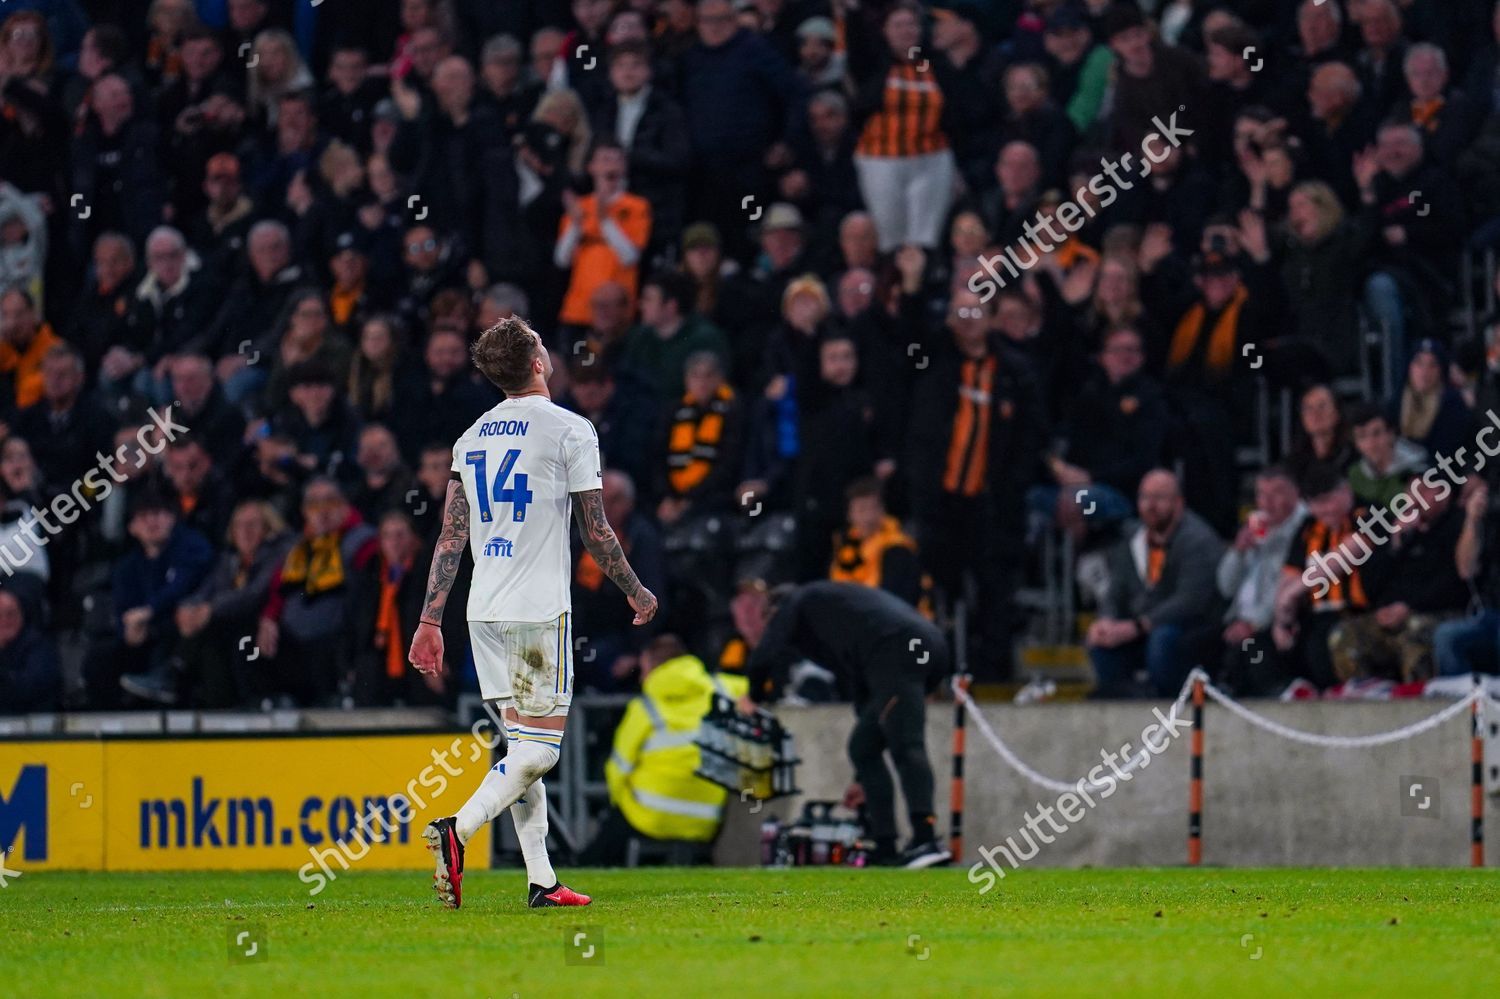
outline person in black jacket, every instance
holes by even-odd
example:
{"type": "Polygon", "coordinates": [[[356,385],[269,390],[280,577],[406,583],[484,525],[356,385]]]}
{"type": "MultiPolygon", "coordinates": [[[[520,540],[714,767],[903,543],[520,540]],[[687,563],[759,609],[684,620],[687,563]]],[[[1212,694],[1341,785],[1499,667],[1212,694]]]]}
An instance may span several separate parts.
{"type": "Polygon", "coordinates": [[[562,134],[546,122],[532,120],[514,138],[511,145],[493,147],[485,154],[483,177],[481,258],[489,281],[515,284],[528,290],[533,316],[555,316],[561,303],[562,283],[552,263],[552,253],[563,211],[562,195],[570,180],[566,157],[567,144],[562,134]]]}
{"type": "Polygon", "coordinates": [[[777,592],[777,600],[757,589],[755,612],[740,615],[750,630],[744,637],[751,650],[746,666],[750,694],[739,703],[744,713],[781,698],[795,662],[807,658],[834,674],[841,695],[853,703],[857,719],[847,745],[856,778],[844,796],[847,806],[863,806],[868,832],[876,844],[874,862],[915,868],[947,863],[952,855],[936,841],[932,770],[925,746],[926,691],[949,672],[948,646],[942,632],[901,599],[883,590],[852,583],[821,581],[777,592]],[[897,854],[894,788],[885,758],[887,752],[894,763],[910,818],[913,840],[897,854]]]}
{"type": "Polygon", "coordinates": [[[95,237],[105,231],[122,231],[139,245],[160,221],[167,188],[157,162],[158,135],[155,123],[137,111],[129,85],[121,76],[110,74],[97,81],[92,89],[91,111],[72,147],[72,190],[90,209],[87,219],[73,218],[73,247],[81,260],[95,237]]]}
{"type": "Polygon", "coordinates": [[[1376,552],[1362,578],[1368,581],[1371,613],[1346,617],[1329,635],[1329,650],[1339,679],[1374,677],[1406,682],[1427,679],[1435,675],[1433,638],[1438,626],[1461,617],[1470,598],[1468,586],[1458,572],[1455,555],[1465,520],[1465,511],[1455,500],[1456,489],[1439,480],[1435,488],[1418,475],[1412,478],[1404,494],[1412,501],[1402,513],[1409,511],[1410,519],[1395,517],[1399,530],[1376,552]]]}
{"type": "Polygon", "coordinates": [[[695,157],[692,191],[693,218],[712,222],[723,238],[730,256],[743,259],[747,253],[745,196],[757,195],[763,204],[770,188],[770,170],[779,169],[790,163],[789,141],[802,129],[802,96],[796,75],[766,39],[738,26],[732,0],[699,0],[697,11],[698,42],[681,55],[676,92],[681,98],[695,157]]]}
{"type": "Polygon", "coordinates": [[[28,622],[21,601],[16,594],[8,590],[0,590],[0,713],[7,714],[54,711],[61,705],[62,680],[57,650],[50,637],[39,627],[28,622]]]}
{"type": "Polygon", "coordinates": [[[93,247],[93,272],[69,313],[68,321],[61,329],[62,336],[82,352],[90,380],[97,376],[101,360],[113,345],[126,341],[129,336],[128,318],[135,289],[136,254],[131,241],[120,233],[103,233],[95,241],[93,247]]]}
{"type": "Polygon", "coordinates": [[[66,493],[75,481],[96,464],[98,452],[107,450],[116,419],[84,392],[85,376],[83,359],[71,345],[57,344],[42,359],[42,400],[19,411],[12,425],[13,432],[25,438],[31,446],[42,474],[45,489],[49,494],[66,493]]]}
{"type": "Polygon", "coordinates": [[[1037,486],[1029,498],[1032,508],[1049,515],[1055,511],[1059,525],[1081,538],[1087,526],[1119,522],[1134,514],[1134,498],[1142,477],[1163,460],[1169,424],[1168,408],[1161,386],[1144,371],[1144,341],[1135,330],[1121,327],[1106,335],[1098,358],[1099,372],[1089,378],[1079,392],[1058,434],[1062,446],[1046,460],[1056,486],[1037,486]]]}
{"type": "MultiPolygon", "coordinates": [[[[1365,308],[1385,333],[1389,357],[1401,358],[1418,338],[1444,334],[1446,312],[1452,298],[1465,225],[1464,196],[1446,169],[1426,158],[1424,133],[1414,125],[1393,123],[1380,128],[1375,147],[1354,158],[1354,173],[1363,210],[1363,224],[1374,240],[1374,249],[1368,253],[1369,272],[1364,293],[1365,308]]],[[[1391,366],[1392,381],[1400,380],[1399,368],[1391,366]]]]}
{"type": "MultiPolygon", "coordinates": [[[[1024,536],[1024,495],[1038,473],[1046,432],[1041,396],[1030,368],[990,330],[991,309],[973,291],[954,292],[945,326],[909,355],[918,372],[912,397],[904,463],[920,547],[937,585],[953,600],[963,593],[968,576],[976,580],[979,604],[971,613],[982,638],[975,660],[984,675],[1003,676],[1010,672],[1013,578],[1024,536]]],[[[903,313],[913,331],[921,330],[920,303],[914,293],[921,279],[921,253],[902,251],[897,261],[903,272],[903,313]]]]}
{"type": "Polygon", "coordinates": [[[194,591],[212,567],[213,549],[204,537],[179,522],[167,498],[149,487],[134,498],[127,529],[136,544],[114,566],[112,581],[114,632],[87,652],[83,668],[91,709],[118,708],[121,687],[137,698],[167,704],[177,702],[177,679],[168,660],[178,641],[174,614],[181,601],[194,591]]]}
{"type": "Polygon", "coordinates": [[[403,117],[389,154],[392,168],[413,178],[412,188],[431,214],[427,221],[440,232],[458,232],[466,249],[480,244],[480,206],[485,183],[483,172],[487,152],[504,144],[507,133],[500,118],[488,104],[475,101],[475,78],[471,66],[461,57],[450,57],[439,63],[432,76],[432,97],[419,97],[411,86],[394,86],[392,92],[403,117]]]}
{"type": "Polygon", "coordinates": [[[260,611],[268,597],[271,580],[292,541],[282,518],[272,505],[262,500],[245,500],[235,507],[227,531],[228,546],[220,552],[204,583],[178,605],[174,618],[180,638],[174,662],[183,672],[182,684],[187,701],[197,708],[232,708],[258,704],[263,690],[260,668],[249,665],[259,659],[259,650],[252,647],[260,611]]]}
{"type": "Polygon", "coordinates": [[[628,191],[647,199],[651,206],[651,236],[645,257],[649,261],[679,241],[684,221],[683,179],[689,174],[692,152],[681,107],[653,84],[648,44],[631,41],[614,46],[608,53],[610,83],[615,93],[593,113],[593,128],[596,138],[615,138],[627,154],[628,191]]]}

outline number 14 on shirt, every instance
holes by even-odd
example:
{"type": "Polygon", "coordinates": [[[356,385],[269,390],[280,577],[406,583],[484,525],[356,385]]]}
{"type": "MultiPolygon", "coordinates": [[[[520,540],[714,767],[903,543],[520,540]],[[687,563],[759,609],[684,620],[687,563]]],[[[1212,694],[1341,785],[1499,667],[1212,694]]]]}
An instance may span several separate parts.
{"type": "Polygon", "coordinates": [[[476,495],[481,521],[486,523],[492,521],[491,502],[498,504],[511,503],[513,507],[513,522],[524,522],[526,509],[534,497],[528,486],[528,476],[522,472],[515,472],[513,486],[506,485],[520,455],[520,449],[510,449],[505,454],[495,474],[492,488],[487,489],[487,452],[483,450],[466,452],[465,462],[474,468],[476,483],[476,495]]]}

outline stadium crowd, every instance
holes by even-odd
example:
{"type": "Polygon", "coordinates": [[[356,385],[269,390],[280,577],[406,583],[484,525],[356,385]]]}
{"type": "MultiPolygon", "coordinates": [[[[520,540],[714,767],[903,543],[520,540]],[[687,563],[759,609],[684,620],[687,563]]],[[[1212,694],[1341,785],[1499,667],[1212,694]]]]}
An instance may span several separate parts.
{"type": "Polygon", "coordinates": [[[1205,662],[1241,693],[1383,690],[1477,667],[1493,670],[1500,631],[1500,536],[1483,467],[1449,477],[1444,459],[1475,464],[1496,417],[1500,319],[1454,322],[1477,294],[1462,286],[1463,258],[1500,244],[1500,9],[1489,0],[972,0],[920,5],[902,0],[298,0],[11,0],[0,13],[0,564],[0,713],[80,707],[450,703],[466,681],[463,615],[448,615],[449,677],[425,680],[406,666],[457,436],[500,398],[467,357],[476,334],[509,315],[526,316],[553,350],[552,397],[598,427],[608,518],[664,612],[646,630],[580,547],[574,573],[578,680],[587,689],[632,690],[644,643],[669,631],[718,669],[743,665],[745,599],[778,582],[831,578],[887,588],[945,622],[964,599],[969,666],[983,679],[1009,678],[1028,620],[1015,595],[1042,575],[1043,538],[1063,539],[1099,612],[1083,636],[1103,695],[1174,694],[1191,664],[1205,662]],[[1365,513],[1417,507],[1357,558],[1365,513]],[[1307,581],[1344,544],[1345,570],[1307,581]],[[1270,431],[1284,397],[1290,447],[1270,431]]]}

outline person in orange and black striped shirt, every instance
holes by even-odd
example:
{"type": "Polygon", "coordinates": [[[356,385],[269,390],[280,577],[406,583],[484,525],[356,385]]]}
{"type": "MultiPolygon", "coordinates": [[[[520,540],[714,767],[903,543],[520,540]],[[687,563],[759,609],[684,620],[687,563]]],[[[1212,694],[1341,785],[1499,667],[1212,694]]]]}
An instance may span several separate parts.
{"type": "Polygon", "coordinates": [[[657,495],[661,498],[656,512],[663,525],[674,525],[688,515],[728,508],[740,473],[744,421],[743,404],[726,380],[722,361],[714,353],[703,351],[691,355],[684,364],[685,393],[671,411],[658,474],[657,495]]]}
{"type": "MultiPolygon", "coordinates": [[[[959,291],[953,296],[945,326],[924,343],[912,395],[904,464],[921,555],[936,584],[953,600],[965,593],[965,579],[975,580],[979,606],[970,608],[970,618],[982,631],[973,656],[977,673],[1005,676],[1010,666],[1011,595],[1025,531],[1024,495],[1039,475],[1046,430],[1040,393],[1029,365],[991,330],[992,310],[971,291],[959,291]]],[[[914,250],[897,254],[903,277],[902,315],[908,329],[916,333],[923,329],[918,295],[923,254],[914,250]]]]}
{"type": "Polygon", "coordinates": [[[1360,529],[1360,521],[1367,511],[1357,507],[1347,478],[1335,470],[1320,465],[1309,472],[1304,485],[1304,498],[1310,511],[1291,546],[1278,593],[1272,635],[1277,648],[1285,654],[1285,662],[1299,677],[1324,690],[1338,683],[1329,646],[1330,633],[1346,618],[1367,613],[1371,608],[1362,569],[1380,544],[1360,529]]]}
{"type": "Polygon", "coordinates": [[[949,137],[953,118],[946,94],[952,91],[957,73],[945,57],[922,46],[922,7],[908,0],[899,0],[881,13],[877,40],[874,25],[863,8],[847,13],[844,19],[851,73],[858,82],[852,109],[860,136],[853,157],[865,203],[875,220],[882,253],[907,244],[937,247],[953,194],[956,167],[949,137]]]}

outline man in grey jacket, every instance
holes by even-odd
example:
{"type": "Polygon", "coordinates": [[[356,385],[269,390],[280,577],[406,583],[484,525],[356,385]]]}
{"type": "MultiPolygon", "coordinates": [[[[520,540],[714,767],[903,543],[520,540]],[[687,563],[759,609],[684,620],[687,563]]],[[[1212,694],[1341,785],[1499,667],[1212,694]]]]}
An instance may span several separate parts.
{"type": "Polygon", "coordinates": [[[1270,635],[1276,597],[1287,555],[1307,512],[1290,471],[1274,465],[1259,472],[1255,482],[1256,507],[1218,563],[1217,575],[1218,593],[1230,603],[1223,617],[1223,668],[1225,681],[1236,693],[1253,696],[1271,693],[1280,686],[1278,654],[1270,635]]]}
{"type": "Polygon", "coordinates": [[[1213,622],[1217,599],[1214,575],[1225,545],[1202,518],[1186,509],[1177,476],[1165,470],[1153,470],[1142,479],[1137,496],[1138,525],[1108,554],[1110,583],[1098,617],[1088,630],[1086,643],[1096,675],[1098,697],[1127,696],[1139,693],[1174,698],[1192,665],[1190,651],[1206,626],[1213,622]],[[1143,692],[1134,680],[1137,672],[1144,669],[1149,679],[1143,692]]]}

